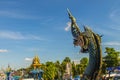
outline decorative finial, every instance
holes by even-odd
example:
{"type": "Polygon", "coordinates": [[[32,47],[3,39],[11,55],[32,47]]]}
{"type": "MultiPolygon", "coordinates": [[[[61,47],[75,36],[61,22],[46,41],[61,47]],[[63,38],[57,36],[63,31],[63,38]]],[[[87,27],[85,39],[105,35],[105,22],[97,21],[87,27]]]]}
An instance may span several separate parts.
{"type": "Polygon", "coordinates": [[[67,11],[70,19],[72,16],[72,15],[69,9],[67,7],[67,11]]]}

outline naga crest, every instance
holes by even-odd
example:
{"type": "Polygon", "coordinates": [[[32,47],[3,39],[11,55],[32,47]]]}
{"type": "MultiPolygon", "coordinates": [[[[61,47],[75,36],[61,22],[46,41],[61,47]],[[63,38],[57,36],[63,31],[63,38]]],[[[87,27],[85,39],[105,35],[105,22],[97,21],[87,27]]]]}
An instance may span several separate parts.
{"type": "MultiPolygon", "coordinates": [[[[70,9],[67,9],[69,17],[71,20],[71,29],[72,35],[74,39],[73,38],[74,41],[73,42],[74,46],[80,46],[81,48],[81,52],[87,52],[88,48],[87,49],[88,45],[88,41],[87,37],[85,33],[80,31],[80,29],[76,22],[76,19],[74,18],[69,10],[70,9]]],[[[90,30],[88,28],[84,26],[84,30],[86,31],[90,30]]]]}

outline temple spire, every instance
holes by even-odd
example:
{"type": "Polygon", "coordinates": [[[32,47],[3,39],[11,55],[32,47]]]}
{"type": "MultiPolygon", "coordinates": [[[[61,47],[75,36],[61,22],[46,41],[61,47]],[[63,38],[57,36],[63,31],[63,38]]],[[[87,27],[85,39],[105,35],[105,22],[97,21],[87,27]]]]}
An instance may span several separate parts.
{"type": "Polygon", "coordinates": [[[35,69],[40,67],[41,66],[39,57],[37,56],[39,55],[35,55],[34,59],[33,57],[32,65],[34,68],[35,69]]]}

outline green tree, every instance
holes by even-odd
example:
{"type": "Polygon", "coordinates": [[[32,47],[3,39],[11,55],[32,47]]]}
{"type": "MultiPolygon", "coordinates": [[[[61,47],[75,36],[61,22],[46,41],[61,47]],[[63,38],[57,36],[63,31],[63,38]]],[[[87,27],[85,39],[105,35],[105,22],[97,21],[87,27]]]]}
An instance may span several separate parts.
{"type": "Polygon", "coordinates": [[[55,79],[56,79],[60,80],[61,76],[61,70],[62,72],[61,68],[61,65],[59,61],[57,61],[54,63],[56,68],[56,72],[55,79]]]}
{"type": "Polygon", "coordinates": [[[88,58],[86,57],[85,57],[81,59],[80,62],[80,74],[83,74],[84,71],[87,66],[88,62],[88,58]]]}
{"type": "Polygon", "coordinates": [[[82,65],[78,64],[76,66],[76,75],[80,75],[81,67],[80,66],[82,65]]]}
{"type": "Polygon", "coordinates": [[[120,62],[119,56],[120,52],[115,51],[115,49],[113,48],[106,47],[105,49],[107,50],[104,52],[108,54],[104,57],[103,58],[104,62],[106,63],[106,67],[114,67],[119,66],[119,62],[120,62]]]}
{"type": "Polygon", "coordinates": [[[83,73],[88,63],[88,59],[89,58],[85,57],[80,60],[80,64],[76,64],[76,66],[73,61],[72,66],[72,71],[73,77],[76,75],[84,74],[83,73]]]}
{"type": "Polygon", "coordinates": [[[106,73],[106,67],[107,65],[103,60],[102,64],[102,68],[101,73],[104,74],[106,73]]]}
{"type": "Polygon", "coordinates": [[[120,65],[120,54],[119,52],[118,64],[119,67],[120,65]]]}
{"type": "Polygon", "coordinates": [[[67,62],[71,62],[71,59],[68,57],[64,57],[66,58],[62,61],[67,62]]]}
{"type": "Polygon", "coordinates": [[[75,66],[74,62],[72,62],[72,72],[73,78],[76,74],[76,64],[75,66]]]}
{"type": "Polygon", "coordinates": [[[56,73],[56,68],[54,63],[52,62],[46,62],[45,71],[44,72],[44,76],[43,76],[45,80],[54,80],[56,73]]]}

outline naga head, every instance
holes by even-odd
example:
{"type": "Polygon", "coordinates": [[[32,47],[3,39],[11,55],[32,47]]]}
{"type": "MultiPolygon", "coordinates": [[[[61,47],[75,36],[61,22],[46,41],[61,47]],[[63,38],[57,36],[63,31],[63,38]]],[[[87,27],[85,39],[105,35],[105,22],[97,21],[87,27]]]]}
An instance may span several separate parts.
{"type": "Polygon", "coordinates": [[[74,46],[80,46],[81,48],[80,52],[81,51],[83,53],[89,52],[88,51],[88,41],[87,37],[81,34],[81,35],[78,36],[80,37],[75,38],[73,42],[74,46]]]}
{"type": "Polygon", "coordinates": [[[85,52],[88,51],[88,40],[85,36],[83,32],[81,32],[76,22],[76,18],[75,20],[74,16],[72,16],[72,15],[69,10],[70,9],[67,9],[69,17],[71,20],[71,30],[74,40],[73,42],[74,46],[80,46],[81,48],[81,52],[85,52]]]}

